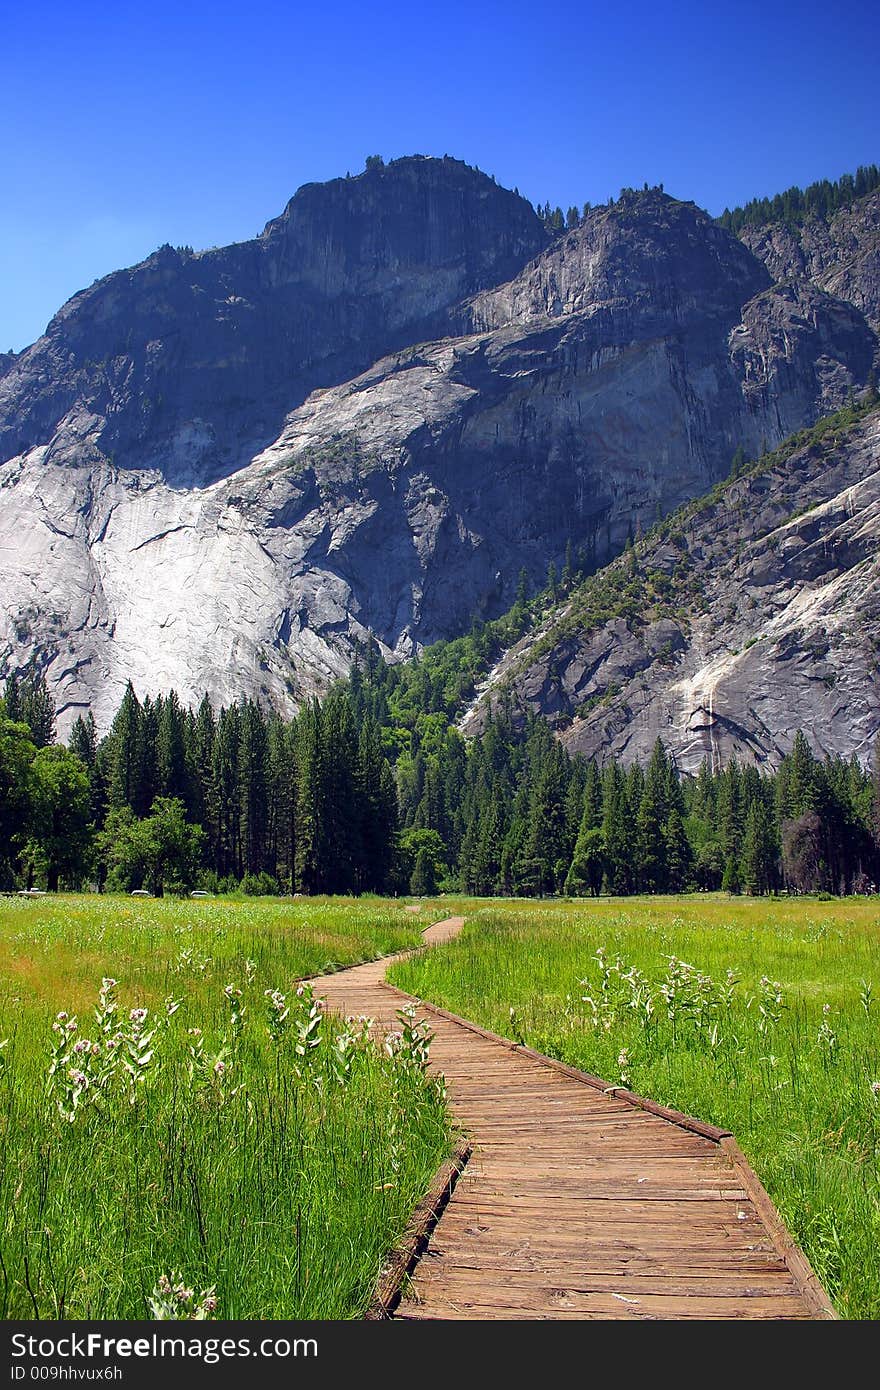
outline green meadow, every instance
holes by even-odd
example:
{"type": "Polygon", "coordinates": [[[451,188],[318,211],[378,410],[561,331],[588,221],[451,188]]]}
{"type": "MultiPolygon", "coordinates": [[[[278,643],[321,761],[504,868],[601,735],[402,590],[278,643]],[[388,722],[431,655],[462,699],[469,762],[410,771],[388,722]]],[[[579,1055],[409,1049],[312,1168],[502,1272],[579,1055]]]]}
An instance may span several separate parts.
{"type": "Polygon", "coordinates": [[[652,1099],[733,1131],[844,1318],[880,1317],[880,904],[877,899],[734,899],[722,894],[697,896],[564,901],[442,902],[469,915],[459,940],[392,967],[390,978],[399,986],[498,1032],[652,1099]]]}
{"type": "Polygon", "coordinates": [[[880,1316],[880,953],[878,900],[744,899],[702,895],[590,901],[435,899],[414,916],[398,901],[365,898],[161,900],[76,896],[0,900],[0,1315],[4,1318],[354,1318],[362,1315],[382,1262],[450,1147],[450,1122],[439,1087],[424,1073],[425,1038],[405,1017],[392,1055],[370,1041],[362,1022],[327,1019],[302,978],[419,944],[419,927],[457,912],[468,918],[460,939],[392,966],[391,979],[404,989],[618,1084],[733,1131],[844,1317],[880,1316]]]}
{"type": "Polygon", "coordinates": [[[362,1021],[327,1018],[301,977],[418,944],[418,927],[400,905],[364,899],[187,901],[73,897],[0,900],[0,1316],[6,1319],[350,1318],[362,1315],[382,1263],[449,1148],[449,1127],[440,1087],[426,1076],[424,1033],[405,1017],[391,1051],[372,1042],[362,1021]]]}

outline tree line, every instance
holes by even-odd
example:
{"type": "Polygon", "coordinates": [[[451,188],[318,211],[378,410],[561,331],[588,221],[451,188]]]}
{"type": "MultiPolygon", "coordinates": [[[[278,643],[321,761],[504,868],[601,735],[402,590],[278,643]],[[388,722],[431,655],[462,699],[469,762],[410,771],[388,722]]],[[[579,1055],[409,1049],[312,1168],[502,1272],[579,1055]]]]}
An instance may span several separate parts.
{"type": "Polygon", "coordinates": [[[99,740],[91,713],[76,719],[66,748],[50,742],[53,720],[30,718],[49,699],[41,676],[23,684],[10,679],[0,709],[0,886],[93,882],[99,887],[155,892],[198,886],[213,891],[352,893],[387,891],[392,882],[392,856],[397,848],[397,800],[393,774],[374,723],[367,717],[356,720],[345,688],[304,706],[289,722],[248,700],[215,711],[206,696],[196,711],[183,708],[176,694],[139,700],[130,682],[108,734],[99,740]]]}
{"type": "Polygon", "coordinates": [[[855,175],[846,174],[836,181],[822,180],[809,185],[805,190],[795,185],[772,198],[757,198],[733,209],[726,208],[717,220],[723,227],[737,235],[746,226],[758,227],[775,222],[797,225],[810,215],[826,218],[880,187],[880,168],[875,164],[858,167],[855,175]]]}
{"type": "Polygon", "coordinates": [[[426,663],[424,692],[435,709],[419,709],[412,697],[420,663],[397,669],[372,660],[355,675],[355,699],[371,712],[394,743],[401,827],[434,837],[434,883],[478,894],[621,894],[722,889],[762,894],[779,891],[847,893],[871,891],[880,880],[880,738],[872,771],[855,758],[817,758],[801,731],[775,774],[733,759],[723,769],[704,762],[696,777],[683,776],[659,739],[646,766],[569,756],[543,719],[518,715],[508,703],[492,714],[482,735],[466,742],[441,709],[450,685],[437,686],[437,664],[426,663]]]}
{"type": "Polygon", "coordinates": [[[100,740],[90,713],[77,719],[66,747],[54,742],[54,708],[42,677],[8,681],[0,709],[0,887],[79,887],[85,882],[114,889],[329,893],[463,891],[479,895],[620,894],[723,890],[761,894],[782,891],[844,893],[873,891],[880,877],[880,739],[873,770],[854,758],[818,758],[801,732],[775,774],[732,759],[723,769],[704,762],[696,777],[684,777],[659,739],[646,766],[570,757],[543,719],[517,717],[509,704],[494,712],[481,736],[466,741],[452,723],[449,667],[430,660],[389,668],[373,642],[359,652],[350,679],[288,720],[247,699],[215,712],[206,695],[197,710],[183,708],[176,694],[140,700],[130,683],[107,735],[100,740]]]}

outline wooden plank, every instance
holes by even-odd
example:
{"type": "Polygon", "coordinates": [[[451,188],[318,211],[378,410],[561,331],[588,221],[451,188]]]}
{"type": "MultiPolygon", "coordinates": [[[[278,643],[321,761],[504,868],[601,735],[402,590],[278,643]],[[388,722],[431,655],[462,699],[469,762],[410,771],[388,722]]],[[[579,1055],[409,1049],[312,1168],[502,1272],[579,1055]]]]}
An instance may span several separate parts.
{"type": "MultiPolygon", "coordinates": [[[[611,1086],[600,1078],[544,1055],[529,1047],[492,1033],[435,1005],[420,1000],[419,1005],[430,1013],[446,1019],[484,1038],[548,1068],[562,1073],[605,1094],[612,1094],[632,1105],[682,1127],[693,1131],[717,1142],[731,1132],[708,1124],[635,1094],[620,1086],[611,1086]]],[[[384,988],[394,988],[386,984],[384,988]]]]}
{"type": "MultiPolygon", "coordinates": [[[[432,1030],[431,1068],[445,1074],[450,1105],[471,1137],[472,1155],[450,1197],[448,1174],[437,1175],[446,1203],[439,1223],[434,1188],[413,1219],[407,1237],[386,1271],[389,1289],[373,1316],[387,1316],[407,1270],[412,1271],[412,1298],[401,1301],[393,1316],[410,1320],[442,1317],[477,1319],[763,1318],[800,1320],[835,1316],[826,1295],[728,1131],[708,1125],[489,1032],[434,1005],[411,999],[383,981],[388,959],[315,981],[329,1008],[374,1019],[375,1037],[397,1025],[397,1009],[412,1002],[432,1030]],[[413,1248],[424,1252],[414,1266],[413,1248]]],[[[422,939],[449,939],[463,924],[461,917],[432,925],[422,939]]]]}
{"type": "Polygon", "coordinates": [[[395,1315],[395,1321],[485,1321],[505,1320],[518,1321],[570,1320],[581,1322],[591,1320],[633,1320],[634,1316],[649,1320],[672,1318],[679,1320],[696,1315],[700,1321],[715,1320],[747,1320],[769,1319],[790,1321],[810,1320],[811,1314],[801,1312],[767,1313],[760,1310],[747,1312],[721,1310],[716,1306],[714,1310],[691,1314],[684,1310],[675,1312],[653,1311],[636,1315],[623,1311],[614,1311],[609,1308],[572,1312],[562,1309],[551,1312],[522,1309],[462,1308],[449,1304],[439,1310],[428,1310],[409,1303],[402,1303],[395,1315]]]}
{"type": "MultiPolygon", "coordinates": [[[[720,1200],[732,1200],[741,1204],[749,1199],[744,1189],[721,1188],[716,1184],[699,1186],[682,1184],[668,1185],[618,1181],[602,1184],[594,1180],[586,1185],[585,1194],[590,1200],[608,1202],[636,1201],[653,1205],[659,1202],[682,1201],[692,1203],[720,1200]]],[[[524,1173],[501,1181],[495,1176],[488,1177],[485,1190],[513,1197],[555,1199],[566,1196],[571,1190],[570,1182],[562,1179],[551,1181],[537,1174],[524,1173]]]]}
{"type": "MultiPolygon", "coordinates": [[[[479,1315],[480,1309],[490,1316],[519,1316],[524,1312],[533,1313],[582,1315],[589,1312],[607,1315],[654,1318],[658,1317],[701,1318],[712,1315],[733,1318],[761,1317],[786,1318],[804,1313],[804,1303],[800,1292],[747,1296],[736,1299],[705,1295],[640,1293],[637,1297],[615,1291],[590,1293],[570,1289],[534,1286],[527,1289],[515,1289],[510,1283],[491,1288],[481,1279],[467,1288],[437,1283],[430,1288],[430,1304],[435,1316],[445,1316],[447,1306],[479,1315]]],[[[407,1308],[418,1300],[414,1296],[403,1301],[407,1308]]]]}
{"type": "MultiPolygon", "coordinates": [[[[490,1251],[500,1245],[515,1248],[528,1240],[530,1252],[536,1255],[559,1255],[576,1260],[596,1252],[632,1258],[636,1255],[669,1263],[680,1259],[687,1263],[714,1250],[719,1256],[760,1254],[777,1259],[780,1269],[786,1268],[758,1223],[745,1232],[711,1222],[695,1224],[686,1244],[682,1243],[680,1228],[673,1226],[646,1225],[642,1220],[594,1225],[580,1233],[574,1243],[567,1243],[559,1236],[540,1242],[534,1237],[535,1223],[531,1218],[516,1223],[493,1217],[475,1217],[465,1225],[456,1226],[449,1237],[456,1241],[456,1251],[479,1252],[490,1251]]],[[[433,1246],[427,1254],[433,1258],[433,1246]]]]}
{"type": "Polygon", "coordinates": [[[470,1245],[460,1251],[453,1245],[433,1246],[429,1266],[440,1268],[457,1268],[475,1270],[524,1271],[537,1269],[557,1278],[604,1276],[631,1277],[656,1276],[675,1279],[681,1276],[724,1280],[745,1276],[778,1276],[786,1271],[776,1252],[720,1253],[714,1250],[703,1253],[675,1252],[675,1262],[666,1254],[651,1256],[641,1251],[636,1255],[619,1254],[616,1258],[603,1245],[597,1249],[580,1251],[552,1249],[542,1251],[497,1245],[487,1250],[481,1243],[477,1251],[470,1245]]]}
{"type": "Polygon", "coordinates": [[[697,1226],[683,1235],[678,1228],[647,1226],[644,1221],[614,1223],[611,1228],[597,1225],[573,1234],[566,1228],[555,1228],[537,1236],[534,1221],[501,1217],[476,1217],[447,1209],[443,1220],[442,1244],[437,1236],[428,1253],[432,1256],[435,1248],[440,1256],[448,1250],[475,1252],[525,1248],[535,1255],[555,1254],[576,1259],[605,1254],[625,1259],[640,1257],[663,1260],[680,1259],[687,1262],[713,1255],[722,1260],[741,1256],[747,1258],[757,1254],[775,1259],[780,1268],[784,1267],[778,1252],[761,1226],[745,1232],[710,1226],[697,1226]]]}
{"type": "MultiPolygon", "coordinates": [[[[568,1268],[562,1277],[561,1271],[540,1269],[534,1270],[484,1265],[479,1267],[478,1281],[481,1291],[502,1290],[516,1294],[535,1294],[539,1304],[546,1291],[555,1294],[561,1291],[573,1295],[612,1293],[638,1298],[645,1294],[719,1299],[742,1298],[790,1298],[798,1296],[799,1287],[786,1270],[748,1271],[716,1271],[711,1277],[677,1270],[638,1274],[626,1271],[590,1272],[568,1268]]],[[[426,1299],[438,1291],[473,1290],[475,1283],[475,1266],[455,1265],[443,1261],[442,1265],[420,1269],[413,1283],[413,1299],[426,1299]]]]}

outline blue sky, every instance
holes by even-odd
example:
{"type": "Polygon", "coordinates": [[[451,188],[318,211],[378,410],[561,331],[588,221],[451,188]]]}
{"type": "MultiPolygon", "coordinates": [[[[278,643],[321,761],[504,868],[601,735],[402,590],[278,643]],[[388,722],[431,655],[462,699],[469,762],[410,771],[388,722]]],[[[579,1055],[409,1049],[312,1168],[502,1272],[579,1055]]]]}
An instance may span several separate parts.
{"type": "Polygon", "coordinates": [[[719,213],[723,207],[880,160],[876,5],[858,0],[678,4],[557,0],[546,7],[514,0],[384,3],[180,0],[180,4],[39,0],[20,6],[5,0],[0,45],[0,188],[0,350],[19,349],[37,337],[61,302],[102,274],[141,259],[163,241],[201,248],[255,236],[301,184],[360,171],[367,154],[453,154],[538,202],[593,203],[646,180],[719,213]]]}

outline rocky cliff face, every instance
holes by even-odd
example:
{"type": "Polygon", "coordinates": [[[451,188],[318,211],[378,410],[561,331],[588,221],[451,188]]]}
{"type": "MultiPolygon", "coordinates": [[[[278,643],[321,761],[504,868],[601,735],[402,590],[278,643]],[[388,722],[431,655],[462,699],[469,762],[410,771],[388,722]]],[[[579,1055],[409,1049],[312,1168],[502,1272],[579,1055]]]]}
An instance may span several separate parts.
{"type": "Polygon", "coordinates": [[[577,229],[564,235],[512,282],[474,297],[464,308],[464,324],[479,331],[581,313],[604,320],[623,346],[633,339],[699,324],[710,331],[714,320],[729,327],[739,320],[742,305],[771,283],[771,277],[748,251],[696,206],[653,191],[624,194],[615,205],[594,209],[577,229]]]}
{"type": "Polygon", "coordinates": [[[763,262],[695,207],[654,192],[630,196],[551,243],[527,203],[457,161],[408,159],[358,177],[303,189],[256,241],[199,255],[165,248],[139,267],[108,277],[64,306],[38,344],[9,363],[0,380],[0,585],[0,667],[15,670],[34,658],[46,672],[62,710],[62,729],[88,704],[105,727],[130,676],[144,694],[175,687],[185,701],[253,695],[285,708],[346,671],[354,641],[370,630],[395,659],[509,607],[522,565],[538,580],[571,541],[595,565],[611,558],[635,532],[726,474],[738,445],[754,455],[841,402],[867,378],[877,341],[860,310],[810,283],[774,285],[763,262]]]}
{"type": "Polygon", "coordinates": [[[469,732],[483,727],[489,706],[506,690],[515,707],[542,713],[553,721],[568,749],[592,756],[613,753],[626,761],[646,761],[659,735],[685,771],[695,772],[705,756],[717,767],[735,754],[742,760],[775,766],[802,727],[818,752],[870,758],[880,719],[880,409],[862,422],[811,442],[687,508],[585,585],[501,661],[463,723],[469,732]]]}
{"type": "Polygon", "coordinates": [[[880,190],[827,218],[812,216],[796,227],[778,223],[758,228],[745,227],[741,234],[742,241],[767,268],[774,281],[789,280],[806,281],[856,307],[876,332],[880,334],[880,190]]]}
{"type": "Polygon", "coordinates": [[[0,380],[0,458],[6,459],[46,445],[53,463],[111,462],[126,469],[155,470],[172,486],[201,486],[241,467],[278,433],[286,414],[314,388],[349,378],[394,347],[445,331],[446,311],[465,295],[511,275],[546,243],[546,233],[528,203],[457,161],[409,158],[353,178],[304,187],[254,241],[198,254],[165,246],[140,265],[108,276],[66,303],[34,346],[18,356],[0,380]]]}

